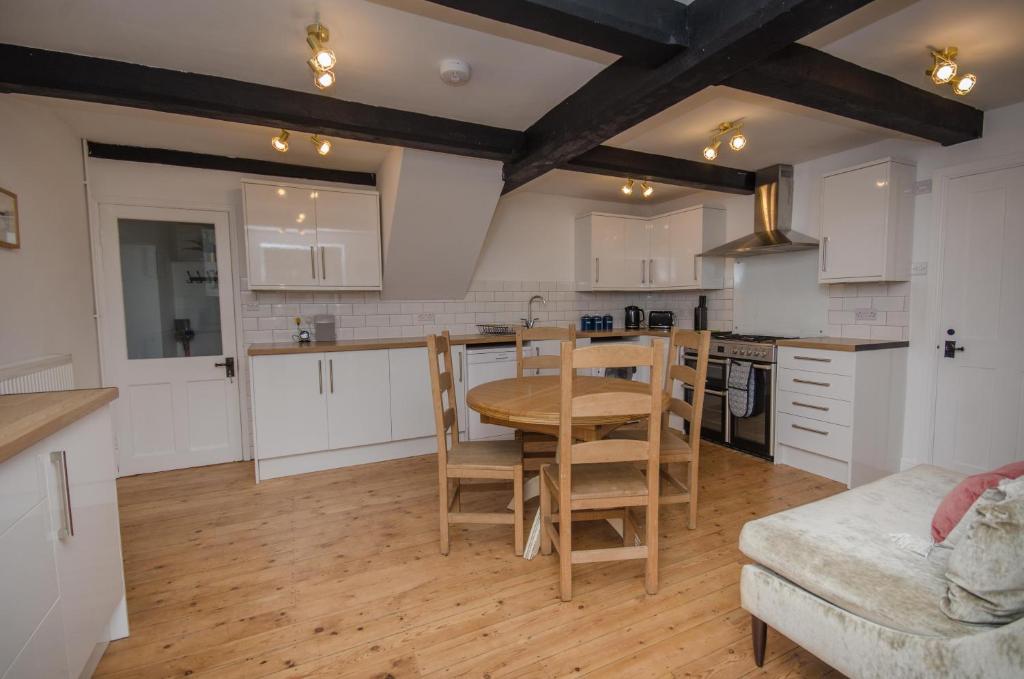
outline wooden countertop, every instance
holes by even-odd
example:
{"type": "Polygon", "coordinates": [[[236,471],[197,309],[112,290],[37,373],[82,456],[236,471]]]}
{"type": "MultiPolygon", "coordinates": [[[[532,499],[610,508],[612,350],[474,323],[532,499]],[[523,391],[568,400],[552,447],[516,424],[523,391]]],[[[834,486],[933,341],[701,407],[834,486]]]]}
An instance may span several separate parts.
{"type": "Polygon", "coordinates": [[[0,463],[5,461],[38,442],[57,432],[117,398],[118,388],[101,388],[0,396],[0,463]]]}
{"type": "Polygon", "coordinates": [[[852,352],[889,349],[909,347],[909,342],[905,341],[861,339],[853,338],[816,337],[808,338],[778,340],[776,344],[780,347],[787,347],[852,352]]]}
{"type": "MultiPolygon", "coordinates": [[[[355,340],[339,340],[332,342],[313,342],[300,344],[296,342],[260,343],[249,345],[248,355],[253,356],[331,352],[375,350],[398,348],[426,347],[426,336],[405,338],[390,338],[355,340]]],[[[606,338],[648,335],[668,338],[669,333],[664,331],[618,329],[609,331],[577,332],[577,338],[606,338]]],[[[474,334],[470,335],[452,335],[452,344],[473,345],[508,343],[515,343],[515,335],[493,335],[474,334]]]]}

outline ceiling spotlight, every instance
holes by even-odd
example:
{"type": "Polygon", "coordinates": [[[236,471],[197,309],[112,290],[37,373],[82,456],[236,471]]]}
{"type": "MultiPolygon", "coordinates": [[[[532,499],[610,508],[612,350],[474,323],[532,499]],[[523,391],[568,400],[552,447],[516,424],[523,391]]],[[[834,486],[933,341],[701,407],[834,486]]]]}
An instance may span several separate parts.
{"type": "Polygon", "coordinates": [[[712,135],[709,143],[703,150],[703,156],[708,162],[717,159],[722,137],[731,132],[735,132],[729,142],[729,147],[735,151],[739,151],[745,148],[748,140],[740,131],[743,126],[742,118],[741,120],[720,123],[716,129],[712,130],[712,135]]]}
{"type": "Polygon", "coordinates": [[[925,72],[930,76],[933,82],[938,85],[944,84],[950,82],[955,76],[957,72],[957,65],[954,60],[958,53],[957,47],[947,47],[940,51],[933,48],[928,48],[934,60],[932,67],[925,72]]]}
{"type": "Polygon", "coordinates": [[[729,145],[731,149],[735,151],[739,151],[746,147],[747,142],[747,138],[742,133],[738,133],[730,139],[729,145]]]}
{"type": "Polygon", "coordinates": [[[318,89],[323,90],[332,86],[336,82],[335,74],[330,70],[326,70],[316,74],[314,81],[314,83],[318,89]]]}
{"type": "Polygon", "coordinates": [[[312,55],[306,62],[314,74],[314,84],[320,89],[325,89],[333,85],[336,80],[335,75],[331,69],[336,65],[337,61],[335,53],[324,45],[329,39],[329,29],[318,22],[307,26],[307,43],[312,51],[312,55]]]}
{"type": "Polygon", "coordinates": [[[633,191],[634,180],[627,178],[626,182],[621,188],[622,193],[628,196],[632,195],[633,191]]]}
{"type": "Polygon", "coordinates": [[[649,184],[645,181],[641,183],[642,194],[643,198],[648,198],[652,196],[654,192],[654,188],[649,184]]]}
{"type": "Polygon", "coordinates": [[[718,149],[720,145],[720,141],[716,140],[704,148],[703,152],[703,156],[706,160],[711,161],[715,160],[718,155],[718,149]]]}
{"type": "Polygon", "coordinates": [[[311,135],[311,141],[319,155],[324,156],[328,155],[332,149],[332,145],[329,139],[323,138],[316,135],[311,135]]]}
{"type": "Polygon", "coordinates": [[[272,138],[272,145],[275,150],[283,153],[288,151],[289,145],[288,143],[289,131],[282,129],[280,133],[272,138]]]}
{"type": "Polygon", "coordinates": [[[972,91],[977,82],[977,77],[972,73],[968,73],[957,79],[953,86],[953,93],[962,97],[972,91]]]}

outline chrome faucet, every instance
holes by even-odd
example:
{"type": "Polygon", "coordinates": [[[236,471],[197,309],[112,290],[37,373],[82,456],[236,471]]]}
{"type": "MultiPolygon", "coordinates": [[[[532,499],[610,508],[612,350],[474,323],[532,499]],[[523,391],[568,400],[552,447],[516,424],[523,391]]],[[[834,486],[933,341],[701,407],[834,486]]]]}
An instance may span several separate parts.
{"type": "Polygon", "coordinates": [[[521,318],[524,327],[529,329],[534,327],[538,319],[533,317],[532,307],[534,302],[538,300],[544,305],[548,304],[546,298],[540,295],[534,295],[529,299],[528,303],[527,318],[521,318]]]}

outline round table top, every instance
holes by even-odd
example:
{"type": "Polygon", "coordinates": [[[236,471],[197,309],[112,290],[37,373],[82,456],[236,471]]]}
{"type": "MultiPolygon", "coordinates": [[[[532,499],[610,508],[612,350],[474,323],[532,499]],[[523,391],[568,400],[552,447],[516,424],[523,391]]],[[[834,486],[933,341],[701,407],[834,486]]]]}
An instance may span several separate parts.
{"type": "MultiPolygon", "coordinates": [[[[469,407],[485,416],[515,424],[558,425],[560,420],[560,376],[531,376],[493,381],[474,387],[468,392],[466,400],[469,407]]],[[[607,377],[575,376],[573,390],[574,396],[606,392],[650,393],[649,383],[607,377]]],[[[620,424],[642,417],[650,413],[636,413],[630,415],[575,419],[573,425],[597,425],[620,424]]]]}

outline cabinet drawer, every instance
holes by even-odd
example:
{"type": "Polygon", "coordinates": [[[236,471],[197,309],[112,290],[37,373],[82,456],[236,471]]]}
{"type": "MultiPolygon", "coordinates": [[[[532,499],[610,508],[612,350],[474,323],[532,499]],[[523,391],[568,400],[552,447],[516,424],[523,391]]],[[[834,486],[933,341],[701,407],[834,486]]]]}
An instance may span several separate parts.
{"type": "Polygon", "coordinates": [[[778,363],[780,367],[813,372],[818,372],[854,376],[855,353],[786,347],[779,347],[778,363]]]}
{"type": "Polygon", "coordinates": [[[834,459],[849,462],[851,455],[851,428],[843,426],[779,412],[777,424],[777,439],[779,443],[812,452],[834,459]]]}
{"type": "Polygon", "coordinates": [[[852,426],[853,410],[853,403],[846,401],[826,398],[813,395],[787,391],[781,389],[777,392],[776,411],[846,426],[852,426]]]}
{"type": "Polygon", "coordinates": [[[854,381],[851,376],[822,373],[784,368],[780,368],[776,387],[781,390],[848,401],[852,401],[854,393],[854,381]]]}

